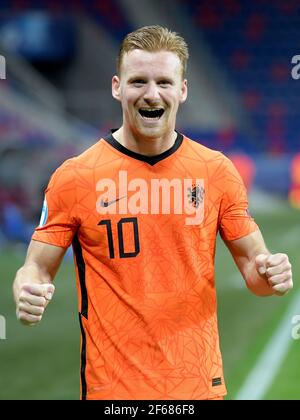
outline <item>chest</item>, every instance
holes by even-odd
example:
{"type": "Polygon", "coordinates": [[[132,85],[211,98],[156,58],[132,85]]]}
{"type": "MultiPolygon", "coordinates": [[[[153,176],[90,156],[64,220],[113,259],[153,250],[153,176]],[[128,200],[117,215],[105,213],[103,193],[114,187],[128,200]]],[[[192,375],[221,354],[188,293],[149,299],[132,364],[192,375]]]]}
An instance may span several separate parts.
{"type": "Polygon", "coordinates": [[[175,166],[172,168],[163,166],[154,168],[144,164],[134,167],[119,164],[103,168],[95,169],[89,185],[85,185],[78,189],[78,204],[81,222],[80,231],[81,238],[88,246],[101,247],[106,254],[113,258],[117,255],[121,257],[136,256],[140,251],[143,244],[155,246],[156,250],[164,247],[173,242],[180,244],[181,242],[210,241],[209,236],[215,236],[217,228],[218,212],[221,195],[210,189],[209,178],[204,170],[198,165],[197,169],[188,171],[175,166]]]}

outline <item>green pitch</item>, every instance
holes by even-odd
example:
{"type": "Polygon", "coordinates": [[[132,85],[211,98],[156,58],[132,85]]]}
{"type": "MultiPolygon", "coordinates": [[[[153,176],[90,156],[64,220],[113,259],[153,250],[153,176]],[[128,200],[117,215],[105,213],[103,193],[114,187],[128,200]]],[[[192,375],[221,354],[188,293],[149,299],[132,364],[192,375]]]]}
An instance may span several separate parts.
{"type": "MultiPolygon", "coordinates": [[[[32,328],[26,328],[18,324],[15,317],[15,308],[12,300],[11,285],[16,269],[23,263],[24,251],[2,250],[0,254],[0,314],[6,318],[6,340],[0,340],[0,399],[79,399],[79,330],[73,265],[70,258],[64,263],[57,277],[55,297],[50,305],[40,326],[32,328]]],[[[228,389],[228,398],[234,398],[277,328],[290,302],[294,292],[284,298],[258,298],[250,294],[245,287],[226,248],[219,240],[216,271],[219,308],[219,322],[226,380],[228,389]]],[[[300,237],[300,211],[290,209],[287,205],[269,214],[253,213],[263,233],[270,250],[274,252],[280,251],[288,253],[293,264],[294,270],[295,291],[299,289],[297,283],[300,273],[299,249],[300,237]]],[[[273,382],[262,398],[266,399],[300,399],[299,379],[300,375],[299,353],[300,349],[300,339],[292,342],[284,360],[281,364],[273,382]]]]}

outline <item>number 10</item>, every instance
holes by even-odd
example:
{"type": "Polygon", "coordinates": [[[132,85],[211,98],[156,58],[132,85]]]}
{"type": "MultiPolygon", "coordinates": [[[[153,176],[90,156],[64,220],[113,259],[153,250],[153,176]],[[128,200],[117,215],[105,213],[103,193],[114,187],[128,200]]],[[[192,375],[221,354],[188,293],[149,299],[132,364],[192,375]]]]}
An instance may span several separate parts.
{"type": "MultiPolygon", "coordinates": [[[[119,221],[117,225],[118,231],[118,236],[119,254],[120,258],[130,258],[135,257],[139,254],[140,250],[139,236],[137,218],[124,218],[119,221]],[[134,231],[134,252],[125,252],[124,248],[123,225],[126,223],[132,223],[134,231]]],[[[105,225],[107,229],[108,244],[109,250],[109,255],[111,259],[115,258],[114,239],[113,241],[112,227],[111,220],[103,220],[98,223],[98,225],[105,225]]]]}

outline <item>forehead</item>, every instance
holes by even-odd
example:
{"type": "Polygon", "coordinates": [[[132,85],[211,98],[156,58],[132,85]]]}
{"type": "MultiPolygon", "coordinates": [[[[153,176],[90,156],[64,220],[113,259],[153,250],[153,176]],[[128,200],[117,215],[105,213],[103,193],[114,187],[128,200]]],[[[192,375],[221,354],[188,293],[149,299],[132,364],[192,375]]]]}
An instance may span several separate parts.
{"type": "Polygon", "coordinates": [[[121,67],[121,75],[129,78],[137,74],[143,74],[151,76],[180,77],[182,68],[180,59],[175,53],[167,51],[152,52],[136,49],[124,54],[121,67]]]}

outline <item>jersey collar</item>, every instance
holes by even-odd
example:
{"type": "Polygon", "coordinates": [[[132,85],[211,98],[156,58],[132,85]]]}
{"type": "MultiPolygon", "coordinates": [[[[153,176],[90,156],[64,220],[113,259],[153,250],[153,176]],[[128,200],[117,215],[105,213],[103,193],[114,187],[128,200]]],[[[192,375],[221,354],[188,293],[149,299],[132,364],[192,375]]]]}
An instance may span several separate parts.
{"type": "Polygon", "coordinates": [[[146,156],[132,151],[128,149],[119,143],[113,136],[113,132],[117,130],[111,130],[111,132],[108,136],[104,137],[105,142],[106,141],[113,147],[120,152],[135,159],[145,162],[152,166],[168,157],[177,151],[181,145],[183,141],[183,135],[177,132],[177,136],[176,140],[174,144],[171,148],[160,154],[153,156],[146,156]]]}

